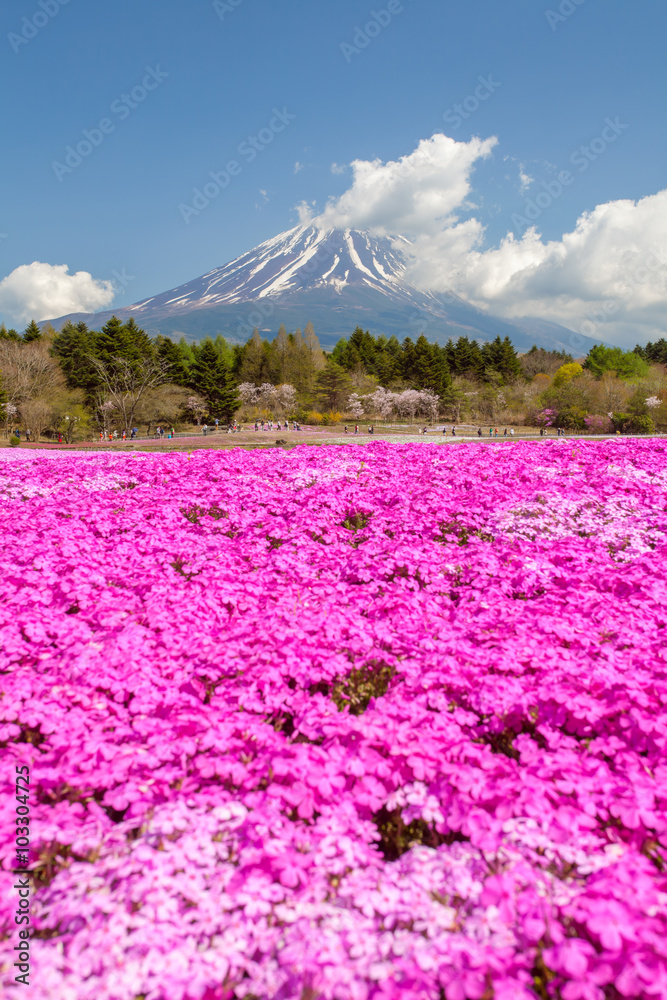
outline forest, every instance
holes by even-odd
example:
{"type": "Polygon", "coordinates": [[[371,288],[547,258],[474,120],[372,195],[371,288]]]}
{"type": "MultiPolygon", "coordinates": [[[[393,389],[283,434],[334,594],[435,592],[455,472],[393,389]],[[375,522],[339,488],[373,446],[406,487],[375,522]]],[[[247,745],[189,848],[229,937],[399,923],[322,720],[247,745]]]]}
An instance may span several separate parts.
{"type": "Polygon", "coordinates": [[[338,423],[342,420],[450,422],[454,424],[503,423],[512,425],[555,426],[581,431],[646,433],[667,427],[667,343],[664,339],[628,350],[598,344],[584,358],[536,347],[520,355],[507,337],[480,344],[464,335],[443,345],[429,342],[423,334],[414,340],[376,337],[358,327],[329,352],[323,351],[312,324],[289,333],[283,325],[272,339],[263,338],[256,328],[246,344],[232,343],[219,335],[196,343],[159,336],[151,339],[132,318],[125,322],[113,317],[97,331],[82,323],[66,323],[59,332],[31,321],[22,334],[0,325],[0,417],[7,437],[17,430],[30,431],[32,440],[57,437],[69,442],[112,430],[127,431],[135,427],[148,434],[160,423],[182,428],[217,419],[222,423],[277,416],[315,425],[338,423]]]}

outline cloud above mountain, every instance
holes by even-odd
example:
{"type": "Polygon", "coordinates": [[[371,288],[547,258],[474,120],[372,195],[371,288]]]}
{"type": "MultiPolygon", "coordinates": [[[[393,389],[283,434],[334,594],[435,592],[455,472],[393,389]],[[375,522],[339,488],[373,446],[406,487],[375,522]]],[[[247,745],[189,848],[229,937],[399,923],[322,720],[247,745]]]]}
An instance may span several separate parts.
{"type": "Polygon", "coordinates": [[[474,138],[466,143],[456,141],[443,134],[435,134],[429,139],[422,140],[411,154],[385,163],[377,159],[372,161],[356,160],[350,164],[353,177],[351,187],[338,199],[330,199],[323,211],[316,216],[311,206],[304,203],[298,206],[300,221],[304,223],[315,222],[325,228],[370,229],[381,234],[436,234],[456,224],[456,212],[464,203],[471,189],[471,173],[476,162],[489,156],[497,142],[495,137],[484,140],[474,138]]]}
{"type": "Polygon", "coordinates": [[[110,304],[114,296],[113,282],[94,279],[90,273],[81,270],[71,275],[67,265],[54,265],[36,261],[28,265],[21,265],[0,281],[0,312],[12,317],[16,322],[26,322],[32,319],[40,320],[54,316],[77,312],[93,312],[110,304]]]}
{"type": "Polygon", "coordinates": [[[492,154],[497,142],[495,137],[458,142],[440,133],[420,142],[413,152],[395,161],[356,160],[351,163],[352,184],[340,197],[330,199],[321,213],[306,205],[299,206],[300,218],[321,226],[369,229],[384,234],[404,234],[413,240],[407,278],[423,290],[454,292],[476,306],[507,317],[538,316],[557,321],[586,336],[614,343],[632,343],[667,335],[667,189],[637,201],[621,200],[598,205],[578,219],[573,231],[546,243],[539,233],[540,205],[552,200],[547,191],[535,195],[537,225],[529,226],[519,239],[509,232],[496,248],[485,246],[485,226],[475,215],[471,203],[475,165],[492,154]]]}

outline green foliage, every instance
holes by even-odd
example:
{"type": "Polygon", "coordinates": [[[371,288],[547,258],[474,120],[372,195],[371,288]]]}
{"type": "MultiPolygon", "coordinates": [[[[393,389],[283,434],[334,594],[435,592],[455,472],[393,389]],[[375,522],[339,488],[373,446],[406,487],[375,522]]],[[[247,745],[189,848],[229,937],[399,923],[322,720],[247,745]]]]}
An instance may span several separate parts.
{"type": "Polygon", "coordinates": [[[586,358],[583,367],[599,380],[605,372],[615,372],[619,378],[628,379],[645,377],[649,370],[647,362],[635,351],[624,351],[618,347],[611,348],[600,344],[593,347],[586,358]]]}
{"type": "Polygon", "coordinates": [[[316,394],[326,408],[330,410],[341,410],[352,389],[352,383],[346,371],[330,357],[316,379],[316,394]]]}
{"type": "MultiPolygon", "coordinates": [[[[380,835],[379,848],[384,857],[388,861],[395,861],[405,853],[415,844],[422,845],[435,849],[445,843],[464,840],[463,836],[459,834],[442,835],[435,830],[434,826],[421,819],[416,819],[407,824],[403,819],[401,808],[389,810],[384,805],[373,817],[376,826],[380,835]]],[[[447,901],[437,893],[432,893],[433,897],[444,903],[447,901]]]]}
{"type": "Polygon", "coordinates": [[[648,414],[642,414],[623,412],[614,412],[611,419],[614,430],[617,430],[623,433],[634,433],[638,434],[647,433],[653,433],[655,429],[654,423],[652,419],[648,414]]]}
{"type": "Polygon", "coordinates": [[[667,364],[667,342],[663,337],[654,344],[650,342],[643,348],[638,345],[634,348],[634,353],[638,354],[643,360],[650,363],[667,364]]]}
{"type": "Polygon", "coordinates": [[[3,322],[0,326],[0,340],[6,340],[19,341],[22,339],[14,328],[7,329],[3,322]]]}
{"type": "Polygon", "coordinates": [[[41,330],[33,318],[24,332],[23,338],[24,342],[28,343],[33,341],[40,340],[42,336],[41,330]]]}
{"type": "Polygon", "coordinates": [[[222,359],[211,340],[206,340],[198,350],[196,358],[190,369],[190,385],[207,403],[210,418],[217,418],[229,421],[239,407],[240,401],[231,371],[222,359]]]}
{"type": "Polygon", "coordinates": [[[149,337],[136,324],[132,317],[124,324],[113,315],[94,339],[94,352],[96,357],[105,364],[109,364],[114,358],[119,358],[139,365],[146,360],[153,357],[155,353],[155,349],[149,337]]]}
{"type": "Polygon", "coordinates": [[[383,661],[372,660],[358,668],[354,668],[348,675],[334,682],[331,693],[331,697],[340,712],[346,709],[353,715],[360,715],[367,709],[371,699],[384,696],[395,673],[395,668],[383,661]]]}
{"type": "Polygon", "coordinates": [[[20,446],[20,440],[16,435],[12,435],[9,440],[9,446],[12,447],[16,447],[20,446]]]}
{"type": "Polygon", "coordinates": [[[67,322],[53,340],[50,353],[58,359],[68,388],[72,390],[81,389],[85,394],[86,398],[90,403],[99,383],[99,374],[95,369],[92,359],[96,354],[95,333],[89,330],[86,324],[82,322],[77,324],[67,322]]]}
{"type": "Polygon", "coordinates": [[[653,433],[655,429],[654,423],[651,417],[647,414],[632,414],[626,428],[629,433],[653,433]]]}
{"type": "Polygon", "coordinates": [[[157,358],[164,363],[169,381],[174,384],[181,386],[187,386],[189,382],[189,368],[186,362],[183,351],[180,346],[167,337],[158,336],[155,341],[157,358]]]}
{"type": "Polygon", "coordinates": [[[587,409],[576,405],[570,405],[559,410],[554,421],[554,426],[569,429],[575,429],[582,430],[586,428],[585,419],[588,414],[587,409]]]}

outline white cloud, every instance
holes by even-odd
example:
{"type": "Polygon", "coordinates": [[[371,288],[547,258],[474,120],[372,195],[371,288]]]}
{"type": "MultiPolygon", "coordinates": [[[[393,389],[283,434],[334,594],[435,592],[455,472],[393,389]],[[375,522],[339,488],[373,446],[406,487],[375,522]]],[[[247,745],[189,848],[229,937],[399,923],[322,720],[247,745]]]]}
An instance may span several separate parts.
{"type": "Polygon", "coordinates": [[[295,163],[293,172],[296,176],[300,171],[304,169],[304,164],[297,160],[295,163]]]}
{"type": "Polygon", "coordinates": [[[405,234],[429,232],[434,234],[456,221],[453,214],[470,192],[470,175],[476,160],[489,156],[497,140],[492,138],[483,141],[475,137],[468,142],[458,142],[442,134],[435,134],[430,139],[422,140],[411,154],[390,162],[356,160],[351,163],[353,178],[350,188],[338,199],[331,199],[320,216],[301,212],[302,221],[308,220],[324,227],[366,228],[387,233],[405,234]]]}
{"type": "Polygon", "coordinates": [[[478,250],[470,243],[467,253],[460,243],[455,254],[449,253],[442,234],[438,245],[417,240],[417,251],[423,254],[423,263],[415,254],[410,271],[414,281],[433,290],[452,290],[473,304],[508,317],[539,316],[556,321],[586,336],[615,343],[628,344],[664,336],[667,331],[667,190],[637,201],[623,200],[603,204],[580,217],[574,230],[560,239],[544,243],[536,229],[531,229],[519,240],[508,234],[496,249],[478,250]]]}
{"type": "Polygon", "coordinates": [[[88,272],[80,271],[70,275],[67,265],[53,265],[36,261],[28,265],[21,265],[0,281],[0,311],[14,320],[22,322],[32,319],[42,320],[76,312],[92,312],[110,305],[115,293],[112,282],[96,280],[88,272]]]}
{"type": "Polygon", "coordinates": [[[347,165],[334,162],[331,166],[331,173],[335,175],[344,174],[347,170],[347,165]]]}
{"type": "MultiPolygon", "coordinates": [[[[622,200],[601,204],[579,218],[573,231],[546,243],[534,227],[518,239],[509,232],[497,247],[484,248],[485,226],[475,217],[470,184],[476,162],[489,156],[498,141],[494,138],[458,142],[440,133],[420,142],[413,152],[393,162],[354,160],[352,184],[339,198],[331,199],[320,214],[304,201],[298,208],[300,220],[321,226],[369,229],[385,234],[402,234],[413,239],[407,278],[425,290],[455,293],[478,307],[511,318],[537,316],[557,322],[587,336],[612,343],[629,344],[667,336],[667,189],[638,201],[622,200]]],[[[524,188],[534,182],[521,163],[519,177],[524,188]]]]}
{"type": "Polygon", "coordinates": [[[527,191],[530,186],[534,181],[534,178],[525,171],[523,163],[519,167],[520,193],[523,194],[527,191]]]}

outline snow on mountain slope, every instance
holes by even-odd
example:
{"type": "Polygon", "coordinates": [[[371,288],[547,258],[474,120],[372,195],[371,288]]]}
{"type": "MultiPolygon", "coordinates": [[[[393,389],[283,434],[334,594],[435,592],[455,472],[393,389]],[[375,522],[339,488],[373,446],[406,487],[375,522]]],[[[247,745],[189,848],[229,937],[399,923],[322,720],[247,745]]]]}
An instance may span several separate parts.
{"type": "Polygon", "coordinates": [[[405,281],[405,263],[395,241],[360,231],[335,229],[322,230],[312,226],[298,226],[263,243],[227,264],[179,287],[137,303],[132,309],[137,318],[147,309],[178,313],[195,309],[253,301],[267,297],[277,300],[294,292],[329,287],[340,293],[346,287],[360,286],[380,292],[395,302],[423,304],[425,296],[405,281]]]}
{"type": "MultiPolygon", "coordinates": [[[[312,321],[323,346],[331,346],[359,325],[376,335],[417,338],[421,333],[438,342],[466,335],[482,341],[509,335],[518,350],[528,350],[533,343],[550,348],[572,350],[572,331],[542,320],[539,330],[530,319],[516,324],[476,308],[455,295],[437,295],[417,289],[406,280],[406,264],[402,249],[412,246],[405,236],[377,237],[368,232],[300,225],[268,240],[230,262],[180,286],[130,305],[94,314],[71,314],[50,321],[58,330],[65,321],[84,321],[97,330],[114,314],[126,321],[131,315],[149,333],[196,340],[220,333],[235,343],[245,342],[255,325],[270,337],[282,322],[290,330],[312,321]]],[[[575,353],[588,350],[587,338],[578,338],[575,353]]]]}

